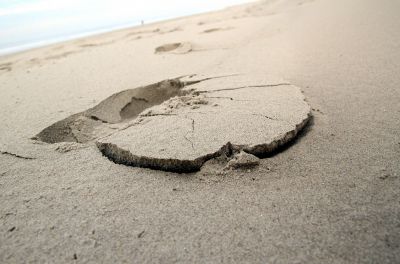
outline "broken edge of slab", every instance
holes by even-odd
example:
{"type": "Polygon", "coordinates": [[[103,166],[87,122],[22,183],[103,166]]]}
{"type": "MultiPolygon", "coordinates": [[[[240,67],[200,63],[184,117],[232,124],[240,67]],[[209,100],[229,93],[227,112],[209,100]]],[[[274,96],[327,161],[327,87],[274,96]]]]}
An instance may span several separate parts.
{"type": "Polygon", "coordinates": [[[240,152],[241,150],[258,157],[267,155],[278,150],[295,138],[299,133],[308,123],[312,116],[310,111],[304,120],[296,125],[294,129],[285,133],[271,142],[252,146],[241,146],[232,144],[228,142],[217,151],[213,153],[210,153],[192,160],[170,159],[162,159],[158,158],[134,155],[130,151],[123,149],[112,143],[105,143],[97,141],[96,144],[103,155],[115,163],[130,166],[146,168],[181,173],[187,173],[199,171],[205,162],[222,155],[230,156],[234,153],[240,152]]]}

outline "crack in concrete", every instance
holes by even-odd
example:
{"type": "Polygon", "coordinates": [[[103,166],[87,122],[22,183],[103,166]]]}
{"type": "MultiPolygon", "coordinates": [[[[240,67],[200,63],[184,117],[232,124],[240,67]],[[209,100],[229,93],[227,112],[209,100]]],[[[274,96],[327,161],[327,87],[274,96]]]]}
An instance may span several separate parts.
{"type": "Polygon", "coordinates": [[[277,121],[279,120],[265,115],[264,117],[270,120],[274,120],[277,121]]]}
{"type": "MultiPolygon", "coordinates": [[[[237,76],[241,74],[232,74],[230,75],[225,75],[210,77],[197,80],[189,81],[184,81],[182,82],[184,86],[188,86],[192,85],[205,81],[215,79],[224,78],[228,77],[237,76]]],[[[189,77],[191,78],[197,75],[195,75],[194,73],[194,75],[190,75],[179,77],[177,78],[180,79],[181,79],[185,77],[189,77]]]]}
{"type": "Polygon", "coordinates": [[[192,141],[187,137],[190,133],[194,134],[195,126],[195,120],[186,116],[183,118],[190,119],[192,123],[191,122],[192,127],[191,125],[191,131],[188,131],[184,136],[185,140],[186,140],[190,143],[193,150],[195,150],[193,141],[192,141]]]}
{"type": "Polygon", "coordinates": [[[33,160],[37,158],[23,156],[13,153],[6,151],[0,151],[0,154],[11,156],[22,159],[29,160],[33,160]]]}
{"type": "Polygon", "coordinates": [[[231,97],[205,97],[208,98],[220,99],[224,99],[235,100],[231,97]]]}
{"type": "Polygon", "coordinates": [[[160,113],[156,113],[152,114],[153,113],[150,113],[146,114],[140,115],[140,117],[147,117],[162,116],[177,116],[177,114],[160,113]]]}
{"type": "Polygon", "coordinates": [[[228,99],[232,101],[257,101],[255,100],[249,100],[239,99],[235,99],[232,97],[222,97],[224,96],[218,97],[211,97],[207,96],[206,98],[210,98],[221,99],[228,99]]]}
{"type": "Polygon", "coordinates": [[[204,112],[186,112],[186,114],[198,114],[205,115],[214,114],[217,112],[211,112],[211,111],[206,113],[204,112]]]}
{"type": "Polygon", "coordinates": [[[255,116],[260,116],[270,120],[278,121],[282,121],[276,118],[271,117],[266,115],[256,114],[251,114],[255,116]]]}
{"type": "Polygon", "coordinates": [[[211,93],[223,91],[228,91],[244,89],[253,88],[273,87],[281,86],[284,86],[293,85],[290,83],[279,83],[275,84],[271,84],[259,85],[243,86],[231,88],[218,89],[214,90],[200,91],[196,91],[195,94],[211,93]]]}

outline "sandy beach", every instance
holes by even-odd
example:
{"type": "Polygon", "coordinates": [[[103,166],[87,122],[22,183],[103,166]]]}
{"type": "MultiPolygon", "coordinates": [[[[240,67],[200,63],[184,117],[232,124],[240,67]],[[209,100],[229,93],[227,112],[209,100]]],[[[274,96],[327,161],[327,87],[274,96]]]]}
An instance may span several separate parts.
{"type": "Polygon", "coordinates": [[[264,0],[209,13],[140,26],[66,42],[0,57],[0,263],[400,263],[400,2],[393,0],[264,0]]]}

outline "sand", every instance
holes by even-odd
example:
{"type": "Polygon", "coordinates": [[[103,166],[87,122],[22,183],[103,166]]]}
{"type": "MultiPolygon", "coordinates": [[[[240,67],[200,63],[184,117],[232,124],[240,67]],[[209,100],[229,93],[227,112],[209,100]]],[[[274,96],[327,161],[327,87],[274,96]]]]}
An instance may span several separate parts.
{"type": "MultiPolygon", "coordinates": [[[[400,76],[400,20],[398,14],[400,4],[396,1],[351,0],[279,1],[270,0],[231,8],[222,11],[144,26],[54,45],[0,58],[0,154],[0,263],[64,263],[135,262],[280,263],[396,263],[400,261],[400,132],[400,76]],[[225,169],[229,161],[224,156],[206,161],[198,172],[182,174],[115,164],[102,154],[92,138],[83,138],[84,143],[64,142],[48,143],[31,139],[46,128],[62,120],[94,108],[106,98],[123,91],[193,74],[198,76],[261,75],[264,80],[226,78],[212,79],[197,84],[197,91],[235,87],[285,82],[301,89],[312,112],[312,119],[294,141],[257,161],[252,157],[246,157],[253,166],[225,169]]],[[[135,104],[119,118],[129,117],[147,105],[135,104]]],[[[88,132],[102,137],[105,130],[88,132]]],[[[237,153],[233,160],[240,160],[237,153]]]]}

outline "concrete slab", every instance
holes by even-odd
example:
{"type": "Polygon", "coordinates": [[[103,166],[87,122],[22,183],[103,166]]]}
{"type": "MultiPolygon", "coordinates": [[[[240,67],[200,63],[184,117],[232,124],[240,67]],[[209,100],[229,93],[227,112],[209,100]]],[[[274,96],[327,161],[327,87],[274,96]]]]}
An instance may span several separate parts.
{"type": "Polygon", "coordinates": [[[116,163],[149,168],[180,172],[189,172],[199,170],[205,161],[223,154],[230,155],[234,152],[244,151],[257,156],[262,156],[271,152],[293,139],[309,120],[310,114],[310,107],[305,101],[300,88],[286,83],[278,83],[256,82],[254,76],[243,75],[232,78],[234,82],[230,83],[232,77],[216,78],[186,85],[185,90],[190,89],[190,93],[168,99],[164,103],[147,109],[139,115],[140,121],[107,137],[97,140],[97,145],[104,155],[116,163]],[[251,86],[243,85],[245,79],[253,81],[251,86]],[[218,82],[224,82],[221,89],[217,86],[218,82]]]}

